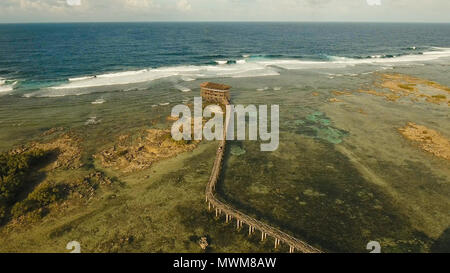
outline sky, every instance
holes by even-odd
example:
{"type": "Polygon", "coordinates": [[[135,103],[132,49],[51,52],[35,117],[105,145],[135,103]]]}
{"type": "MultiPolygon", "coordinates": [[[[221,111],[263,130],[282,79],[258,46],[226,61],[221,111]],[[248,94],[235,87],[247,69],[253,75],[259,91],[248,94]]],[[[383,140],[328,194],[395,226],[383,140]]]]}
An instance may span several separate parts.
{"type": "Polygon", "coordinates": [[[0,0],[0,23],[33,22],[106,22],[159,21],[333,21],[392,22],[450,22],[450,0],[0,0]]]}

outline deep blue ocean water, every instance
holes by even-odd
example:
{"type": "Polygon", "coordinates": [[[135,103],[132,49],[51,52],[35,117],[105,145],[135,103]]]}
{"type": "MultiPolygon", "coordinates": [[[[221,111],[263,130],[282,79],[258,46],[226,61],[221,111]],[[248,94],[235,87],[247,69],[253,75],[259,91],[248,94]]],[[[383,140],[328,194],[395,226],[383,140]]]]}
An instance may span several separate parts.
{"type": "Polygon", "coordinates": [[[15,82],[14,89],[37,89],[48,86],[56,86],[66,83],[69,78],[123,71],[132,71],[143,69],[192,65],[200,66],[204,65],[219,66],[218,62],[231,64],[245,57],[248,63],[252,60],[269,60],[332,61],[339,57],[344,57],[359,60],[374,58],[392,58],[408,55],[420,55],[437,47],[450,48],[450,24],[378,24],[346,23],[86,23],[82,24],[0,24],[0,79],[6,79],[10,85],[15,82]]]}

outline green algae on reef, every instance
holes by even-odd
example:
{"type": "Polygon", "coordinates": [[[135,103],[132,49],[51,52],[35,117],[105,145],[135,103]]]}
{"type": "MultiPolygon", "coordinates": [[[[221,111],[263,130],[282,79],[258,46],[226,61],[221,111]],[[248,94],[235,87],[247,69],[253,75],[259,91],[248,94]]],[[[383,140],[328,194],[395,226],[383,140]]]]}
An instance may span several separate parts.
{"type": "Polygon", "coordinates": [[[235,156],[240,156],[245,154],[247,152],[244,149],[239,146],[235,145],[233,145],[232,147],[231,145],[231,149],[230,153],[235,156]]]}
{"type": "Polygon", "coordinates": [[[323,113],[319,111],[316,111],[306,117],[305,119],[295,120],[292,122],[288,122],[288,126],[293,129],[295,128],[297,132],[319,139],[321,139],[332,144],[338,144],[342,143],[343,139],[348,135],[348,132],[339,129],[332,126],[331,120],[323,113]]]}

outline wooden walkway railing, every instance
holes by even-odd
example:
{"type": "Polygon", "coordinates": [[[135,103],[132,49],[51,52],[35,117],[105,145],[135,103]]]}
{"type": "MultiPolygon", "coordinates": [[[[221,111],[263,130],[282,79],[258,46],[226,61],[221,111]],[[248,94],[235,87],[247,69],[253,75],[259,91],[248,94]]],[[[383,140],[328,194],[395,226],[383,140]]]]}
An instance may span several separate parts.
{"type": "MultiPolygon", "coordinates": [[[[228,116],[226,122],[224,133],[224,138],[220,142],[216,155],[211,175],[206,188],[206,201],[208,204],[208,210],[215,209],[216,217],[219,217],[222,213],[225,214],[227,223],[235,219],[237,229],[239,230],[243,227],[243,223],[247,225],[249,230],[249,235],[252,235],[258,229],[261,233],[261,240],[264,241],[269,236],[274,238],[274,245],[276,249],[281,243],[287,244],[290,248],[289,252],[292,253],[296,250],[303,253],[321,253],[321,251],[298,239],[269,225],[255,219],[245,214],[222,202],[215,197],[216,190],[216,186],[219,180],[226,148],[226,137],[229,123],[231,116],[228,116]]],[[[223,104],[228,105],[230,101],[224,101],[223,104]]]]}

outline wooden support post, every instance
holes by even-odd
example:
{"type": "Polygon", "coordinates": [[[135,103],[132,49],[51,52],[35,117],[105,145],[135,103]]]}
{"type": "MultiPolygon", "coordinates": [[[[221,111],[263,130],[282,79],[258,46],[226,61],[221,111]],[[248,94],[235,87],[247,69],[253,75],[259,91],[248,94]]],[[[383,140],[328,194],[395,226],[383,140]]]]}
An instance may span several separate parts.
{"type": "Polygon", "coordinates": [[[261,241],[264,241],[265,237],[265,233],[263,231],[261,234],[261,241]]]}
{"type": "Polygon", "coordinates": [[[215,211],[216,215],[216,218],[218,218],[218,209],[216,207],[215,211]]]}
{"type": "Polygon", "coordinates": [[[249,237],[251,234],[252,226],[249,226],[249,237]]]}
{"type": "Polygon", "coordinates": [[[211,211],[211,203],[209,201],[208,206],[208,210],[211,211]]]}
{"type": "Polygon", "coordinates": [[[240,222],[241,221],[237,220],[237,230],[239,230],[240,226],[240,222]]]}
{"type": "Polygon", "coordinates": [[[278,239],[275,238],[275,249],[277,249],[278,243],[278,239]]]}
{"type": "Polygon", "coordinates": [[[228,223],[229,219],[229,217],[227,213],[226,215],[226,223],[228,223]]]}

